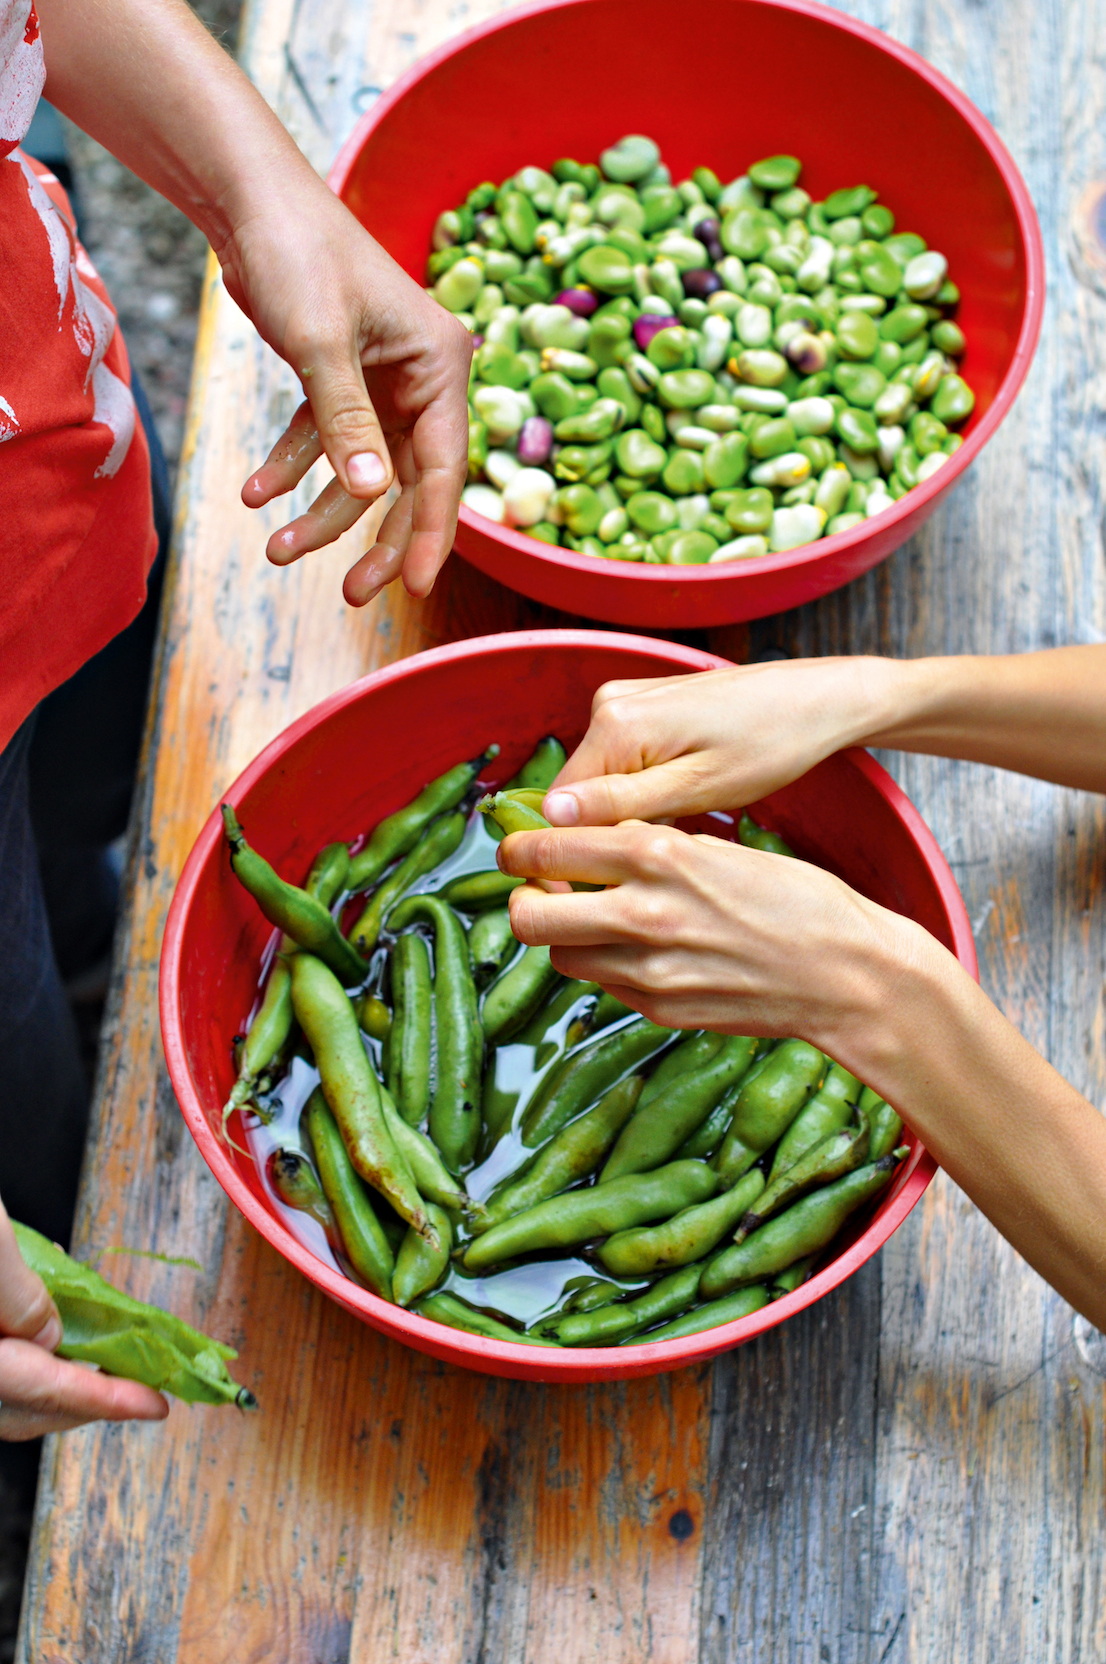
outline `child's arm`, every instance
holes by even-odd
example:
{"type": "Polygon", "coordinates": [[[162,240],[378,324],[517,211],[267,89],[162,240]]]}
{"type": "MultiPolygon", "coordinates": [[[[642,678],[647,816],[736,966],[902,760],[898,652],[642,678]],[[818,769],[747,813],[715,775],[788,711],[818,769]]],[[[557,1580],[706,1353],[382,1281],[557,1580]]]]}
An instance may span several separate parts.
{"type": "Polygon", "coordinates": [[[281,565],[334,540],[398,477],[402,489],[369,553],[354,566],[345,582],[346,600],[361,605],[401,571],[411,593],[426,595],[450,548],[467,458],[467,368],[472,345],[466,331],[396,265],[320,180],[262,98],[181,0],[38,0],[50,100],[189,216],[207,236],[220,260],[228,290],[259,331],[300,377],[307,399],[267,461],[245,485],[242,498],[255,508],[292,489],[324,450],[337,475],[309,511],[269,539],[268,558],[281,565]]]}

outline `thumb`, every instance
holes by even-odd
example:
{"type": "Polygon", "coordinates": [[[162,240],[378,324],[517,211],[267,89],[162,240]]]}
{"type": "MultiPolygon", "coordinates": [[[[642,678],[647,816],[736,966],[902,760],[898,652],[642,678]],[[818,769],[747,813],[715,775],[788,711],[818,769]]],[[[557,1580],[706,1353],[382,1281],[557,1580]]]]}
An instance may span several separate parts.
{"type": "Polygon", "coordinates": [[[592,825],[612,825],[629,820],[654,821],[664,818],[698,812],[704,797],[704,783],[699,777],[702,758],[700,753],[695,760],[681,758],[628,774],[608,774],[553,787],[544,799],[543,812],[553,826],[592,825]]]}
{"type": "Polygon", "coordinates": [[[393,468],[388,446],[367,389],[359,359],[354,352],[349,356],[316,355],[313,362],[297,368],[317,427],[319,438],[341,486],[350,496],[371,501],[384,493],[393,481],[393,468]]]}
{"type": "Polygon", "coordinates": [[[27,1267],[21,1255],[6,1211],[0,1202],[0,1334],[34,1342],[52,1351],[62,1339],[62,1325],[56,1308],[41,1279],[27,1267]]]}

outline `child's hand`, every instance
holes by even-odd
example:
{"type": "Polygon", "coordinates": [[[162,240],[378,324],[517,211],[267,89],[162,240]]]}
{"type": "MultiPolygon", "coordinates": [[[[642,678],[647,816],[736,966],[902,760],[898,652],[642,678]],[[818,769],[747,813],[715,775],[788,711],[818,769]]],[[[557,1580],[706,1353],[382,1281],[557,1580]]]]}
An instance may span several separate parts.
{"type": "Polygon", "coordinates": [[[138,1419],[159,1420],[168,1415],[168,1404],[161,1394],[139,1383],[113,1378],[79,1364],[58,1359],[52,1354],[62,1337],[62,1325],[56,1309],[41,1279],[29,1270],[21,1256],[6,1212],[0,1201],[0,1439],[19,1441],[68,1430],[88,1421],[138,1419]]]}

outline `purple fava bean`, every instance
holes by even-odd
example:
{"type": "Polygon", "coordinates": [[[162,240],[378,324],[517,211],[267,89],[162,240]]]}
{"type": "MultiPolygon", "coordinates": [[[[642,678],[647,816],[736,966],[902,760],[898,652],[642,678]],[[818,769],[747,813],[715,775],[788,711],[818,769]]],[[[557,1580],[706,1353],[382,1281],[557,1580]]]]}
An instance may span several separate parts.
{"type": "Polygon", "coordinates": [[[479,349],[484,343],[485,337],[481,334],[473,333],[472,340],[474,351],[479,349]]]}
{"type": "Polygon", "coordinates": [[[589,290],[579,289],[567,289],[556,295],[553,304],[564,306],[578,317],[588,318],[597,310],[599,303],[598,297],[589,290]]]}
{"type": "Polygon", "coordinates": [[[549,459],[553,446],[553,427],[550,421],[540,415],[525,419],[520,432],[517,454],[520,463],[528,467],[539,467],[549,459]]]}
{"type": "Polygon", "coordinates": [[[652,313],[643,313],[634,320],[632,330],[635,341],[640,351],[645,352],[653,338],[661,329],[677,326],[678,320],[673,316],[662,316],[652,313]]]}
{"type": "Polygon", "coordinates": [[[699,268],[683,272],[682,281],[685,294],[690,298],[704,300],[711,294],[722,288],[722,281],[716,272],[708,268],[699,268]]]}

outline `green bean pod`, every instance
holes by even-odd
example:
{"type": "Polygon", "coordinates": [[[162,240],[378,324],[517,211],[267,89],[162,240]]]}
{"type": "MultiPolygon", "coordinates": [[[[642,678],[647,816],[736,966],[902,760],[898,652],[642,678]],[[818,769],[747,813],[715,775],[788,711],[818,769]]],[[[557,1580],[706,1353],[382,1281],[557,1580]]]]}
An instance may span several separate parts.
{"type": "Polygon", "coordinates": [[[643,1110],[677,1077],[697,1069],[713,1060],[722,1046],[725,1036],[711,1031],[698,1031],[689,1035],[663,1057],[648,1079],[640,1106],[643,1110]]]}
{"type": "Polygon", "coordinates": [[[808,1278],[817,1258],[817,1254],[812,1254],[799,1260],[776,1275],[771,1281],[770,1294],[773,1300],[780,1298],[796,1289],[808,1278]]]}
{"type": "Polygon", "coordinates": [[[544,1347],[557,1346],[555,1341],[519,1332],[477,1310],[451,1294],[444,1292],[423,1297],[412,1309],[419,1315],[451,1327],[488,1338],[523,1345],[544,1347]]]}
{"type": "Polygon", "coordinates": [[[478,914],[503,907],[514,890],[526,881],[503,873],[496,868],[461,875],[448,883],[436,893],[453,907],[465,914],[478,914]]]}
{"type": "MultiPolygon", "coordinates": [[[[505,785],[504,790],[525,789],[538,790],[544,795],[564,765],[567,757],[564,748],[554,736],[546,736],[538,745],[533,754],[517,773],[505,785]]],[[[489,819],[488,830],[493,839],[500,841],[506,832],[493,820],[489,819]]]]}
{"type": "Polygon", "coordinates": [[[680,1146],[676,1154],[676,1159],[709,1159],[719,1149],[732,1120],[734,1106],[743,1081],[739,1081],[728,1090],[706,1119],[680,1146]]]}
{"type": "Polygon", "coordinates": [[[342,1243],[333,1212],[310,1161],[299,1151],[289,1148],[279,1148],[271,1152],[268,1162],[268,1174],[273,1187],[281,1201],[287,1206],[314,1218],[323,1228],[332,1247],[342,1252],[342,1243]]]}
{"type": "Polygon", "coordinates": [[[712,1061],[674,1077],[646,1108],[641,1108],[623,1131],[599,1178],[602,1184],[628,1173],[645,1171],[667,1162],[687,1137],[699,1127],[725,1093],[746,1073],[757,1045],[756,1038],[726,1036],[712,1061]]]}
{"type": "Polygon", "coordinates": [[[739,821],[738,834],[739,840],[744,846],[792,857],[796,854],[779,835],[759,826],[747,813],[743,813],[739,821]]]}
{"type": "Polygon", "coordinates": [[[641,1076],[631,1075],[609,1090],[593,1108],[567,1125],[546,1144],[519,1175],[514,1175],[488,1199],[488,1222],[494,1224],[558,1194],[591,1174],[611,1147],[625,1123],[633,1115],[643,1084],[641,1076]]]}
{"type": "Polygon", "coordinates": [[[393,1017],[386,1004],[376,995],[366,994],[353,1002],[360,1029],[372,1038],[382,1043],[385,1053],[390,1049],[385,1044],[388,1040],[392,1029],[393,1017]]]}
{"type": "MultiPolygon", "coordinates": [[[[501,837],[518,831],[549,830],[552,826],[540,811],[545,793],[543,789],[518,788],[502,790],[488,794],[477,802],[476,808],[500,829],[501,837]]],[[[572,881],[571,888],[575,891],[594,891],[606,887],[583,881],[572,881]]]]}
{"type": "Polygon", "coordinates": [[[392,1301],[393,1252],[374,1211],[366,1187],[352,1164],[336,1120],[321,1089],[317,1087],[308,1100],[304,1113],[323,1191],[335,1217],[345,1255],[357,1276],[382,1298],[392,1301]]]}
{"type": "Polygon", "coordinates": [[[464,1257],[465,1268],[474,1271],[544,1248],[568,1247],[624,1229],[665,1218],[713,1194],[718,1179],[711,1169],[701,1162],[672,1163],[645,1174],[633,1174],[610,1182],[568,1192],[543,1202],[496,1225],[469,1245],[464,1257]]]}
{"type": "Polygon", "coordinates": [[[741,1242],[768,1218],[778,1213],[807,1192],[844,1176],[863,1164],[868,1159],[870,1143],[869,1123],[862,1112],[857,1112],[856,1125],[839,1129],[808,1149],[779,1177],[773,1178],[741,1221],[734,1235],[734,1242],[741,1242]]]}
{"type": "Polygon", "coordinates": [[[329,908],[343,890],[347,888],[350,863],[348,845],[343,842],[333,842],[320,849],[313,862],[304,885],[305,890],[329,908]]]}
{"type": "Polygon", "coordinates": [[[698,1265],[681,1269],[660,1280],[634,1299],[605,1307],[588,1313],[573,1313],[562,1319],[554,1331],[561,1344],[577,1347],[597,1346],[617,1344],[651,1325],[659,1323],[687,1309],[697,1298],[700,1273],[698,1265]]]}
{"type": "Polygon", "coordinates": [[[433,1142],[417,1128],[404,1121],[387,1089],[381,1088],[381,1098],[384,1117],[398,1149],[407,1162],[419,1191],[425,1200],[449,1211],[461,1211],[481,1222],[485,1214],[484,1205],[467,1195],[446,1168],[433,1142]]]}
{"type": "Polygon", "coordinates": [[[408,1229],[397,1255],[392,1283],[395,1302],[402,1307],[409,1307],[422,1295],[433,1289],[447,1270],[453,1239],[452,1222],[443,1209],[431,1204],[427,1210],[439,1239],[439,1248],[433,1249],[414,1231],[408,1229]]]}
{"type": "Polygon", "coordinates": [[[291,975],[287,961],[278,955],[271,966],[262,1000],[238,1052],[238,1077],[223,1110],[222,1123],[224,1135],[230,1115],[236,1110],[255,1100],[267,1071],[279,1061],[291,1033],[294,1019],[291,996],[291,975]]]}
{"type": "Polygon", "coordinates": [[[512,932],[508,909],[502,908],[485,912],[477,917],[470,929],[468,938],[474,978],[478,987],[482,988],[499,974],[509,959],[513,957],[519,944],[512,932]]]}
{"type": "Polygon", "coordinates": [[[350,942],[361,952],[369,955],[375,946],[385,919],[392,908],[417,880],[429,873],[456,851],[462,840],[466,827],[466,816],[459,811],[444,815],[425,830],[414,847],[373,893],[366,907],[349,934],[350,942]]]}
{"type": "Polygon", "coordinates": [[[439,816],[459,806],[485,764],[498,754],[499,747],[493,745],[478,757],[455,766],[431,782],[408,804],[379,823],[366,844],[351,860],[347,886],[354,892],[366,889],[375,882],[392,862],[412,850],[426,827],[439,816]]]}
{"type": "Polygon", "coordinates": [[[296,1016],[312,1049],[325,1094],[353,1166],[364,1180],[382,1193],[404,1219],[431,1240],[433,1232],[407,1162],[399,1152],[384,1117],[380,1084],[365,1052],[355,1014],[336,977],[320,960],[302,952],[291,957],[293,1003],[296,1016]]]}
{"type": "Polygon", "coordinates": [[[430,1109],[430,1134],[450,1171],[457,1172],[472,1160],[479,1134],[484,1040],[466,933],[460,919],[447,904],[430,895],[417,895],[404,900],[389,917],[389,928],[397,932],[420,920],[432,924],[435,934],[434,1002],[436,1037],[436,1087],[430,1109]]]}
{"type": "Polygon", "coordinates": [[[600,1032],[617,1021],[637,1015],[633,1009],[605,992],[587,1009],[576,1018],[566,1031],[564,1045],[566,1052],[593,1035],[600,1032]]]}
{"type": "Polygon", "coordinates": [[[805,1151],[848,1124],[861,1095],[862,1087],[858,1079],[835,1062],[829,1068],[822,1086],[795,1118],[781,1139],[773,1161],[769,1181],[770,1185],[793,1165],[805,1151]]]}
{"type": "Polygon", "coordinates": [[[582,1111],[624,1074],[635,1069],[669,1041],[672,1031],[653,1024],[643,1018],[570,1054],[540,1082],[525,1110],[521,1125],[522,1142],[529,1148],[536,1148],[582,1111]]]}
{"type": "Polygon", "coordinates": [[[723,1185],[731,1184],[757,1157],[780,1138],[821,1082],[826,1070],[825,1057],[817,1049],[801,1040],[790,1039],[780,1044],[766,1059],[754,1078],[743,1083],[735,1104],[733,1119],[715,1162],[723,1185]]]}
{"type": "Polygon", "coordinates": [[[857,1170],[794,1203],[789,1209],[771,1219],[741,1243],[723,1251],[704,1268],[700,1285],[702,1299],[715,1299],[737,1287],[771,1277],[805,1257],[828,1246],[851,1213],[880,1192],[890,1180],[898,1163],[892,1154],[857,1170]]]}
{"type": "Polygon", "coordinates": [[[712,1251],[745,1215],[764,1189],[764,1179],[759,1170],[754,1169],[743,1176],[732,1189],[682,1211],[660,1225],[625,1230],[610,1236],[597,1253],[607,1270],[618,1276],[643,1275],[662,1268],[685,1265],[701,1259],[712,1251]]]}
{"type": "Polygon", "coordinates": [[[649,1344],[671,1340],[699,1333],[748,1316],[767,1305],[771,1297],[767,1288],[762,1285],[743,1288],[717,1300],[701,1304],[667,1324],[634,1337],[634,1344],[649,1344]]]}
{"type": "Polygon", "coordinates": [[[334,919],[323,902],[303,889],[281,880],[267,861],[249,847],[231,805],[223,804],[222,815],[232,870],[256,901],[265,917],[303,948],[314,954],[326,964],[345,987],[358,985],[365,979],[368,967],[351,945],[343,938],[334,919]]]}
{"type": "Polygon", "coordinates": [[[559,974],[550,963],[550,950],[546,945],[527,948],[490,987],[484,997],[482,1015],[485,1035],[489,1044],[502,1044],[528,1023],[558,979],[559,974]]]}
{"type": "MultiPolygon", "coordinates": [[[[547,996],[545,1004],[539,1008],[523,1029],[512,1038],[519,1043],[531,1045],[535,1048],[535,1068],[542,1068],[558,1050],[557,1043],[547,1038],[550,1031],[580,999],[596,996],[600,992],[597,984],[571,979],[554,986],[553,992],[547,996]]],[[[563,1049],[569,1049],[566,1036],[563,1049]]]]}
{"type": "Polygon", "coordinates": [[[430,958],[426,941],[421,935],[413,932],[398,936],[391,953],[391,978],[394,1007],[392,1029],[389,1040],[386,1075],[388,1087],[405,1122],[417,1127],[428,1114],[431,1099],[432,1005],[430,958]]]}
{"type": "Polygon", "coordinates": [[[898,1144],[903,1125],[901,1117],[871,1088],[865,1087],[860,1099],[860,1109],[868,1116],[871,1132],[869,1159],[876,1160],[894,1150],[898,1144]]]}
{"type": "Polygon", "coordinates": [[[599,1277],[581,1280],[581,1286],[574,1291],[565,1308],[565,1312],[572,1311],[586,1312],[599,1309],[629,1295],[641,1292],[641,1280],[613,1281],[599,1277]]]}

